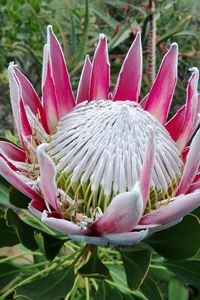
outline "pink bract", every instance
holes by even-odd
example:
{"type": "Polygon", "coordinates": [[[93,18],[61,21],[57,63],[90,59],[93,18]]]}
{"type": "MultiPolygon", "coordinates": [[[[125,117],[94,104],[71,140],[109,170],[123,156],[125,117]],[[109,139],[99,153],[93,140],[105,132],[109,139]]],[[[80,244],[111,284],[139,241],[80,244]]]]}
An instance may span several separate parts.
{"type": "Polygon", "coordinates": [[[187,214],[200,205],[200,131],[197,131],[189,146],[187,145],[199,125],[200,99],[197,90],[199,75],[197,68],[191,69],[192,73],[187,85],[186,103],[168,122],[167,119],[177,80],[178,45],[174,42],[164,57],[155,80],[147,96],[139,103],[139,98],[142,75],[142,50],[140,33],[138,33],[126,56],[113,91],[109,90],[110,76],[110,67],[107,49],[107,41],[105,35],[101,34],[92,62],[86,55],[75,100],[71,86],[70,79],[61,47],[53,32],[52,27],[48,25],[47,36],[47,43],[44,48],[44,54],[42,80],[42,99],[40,100],[32,85],[16,66],[11,63],[9,70],[10,93],[13,113],[22,149],[8,142],[0,141],[0,174],[15,187],[30,198],[29,210],[44,223],[50,227],[67,235],[74,240],[96,245],[133,245],[154,232],[164,229],[177,223],[187,214]]]}

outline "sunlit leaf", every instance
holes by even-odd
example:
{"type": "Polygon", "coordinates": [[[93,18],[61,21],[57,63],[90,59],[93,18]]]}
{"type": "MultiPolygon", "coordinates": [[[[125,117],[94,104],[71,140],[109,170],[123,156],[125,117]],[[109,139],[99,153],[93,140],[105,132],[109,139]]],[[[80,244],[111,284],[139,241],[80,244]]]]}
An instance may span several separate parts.
{"type": "Polygon", "coordinates": [[[181,281],[176,278],[172,278],[169,283],[168,292],[168,300],[172,300],[176,299],[187,300],[189,299],[189,291],[186,287],[181,281]]]}

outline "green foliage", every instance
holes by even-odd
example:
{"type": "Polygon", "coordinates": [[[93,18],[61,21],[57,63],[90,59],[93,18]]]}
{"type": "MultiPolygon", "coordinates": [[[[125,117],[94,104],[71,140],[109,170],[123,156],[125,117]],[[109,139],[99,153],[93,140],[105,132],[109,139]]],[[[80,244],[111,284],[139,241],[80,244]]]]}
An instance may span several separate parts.
{"type": "Polygon", "coordinates": [[[83,276],[95,278],[101,279],[105,279],[109,274],[109,270],[108,269],[101,261],[98,256],[96,247],[95,246],[88,261],[84,266],[79,269],[78,268],[78,273],[82,275],[83,276]]]}
{"type": "Polygon", "coordinates": [[[21,288],[20,286],[16,288],[16,295],[22,295],[28,297],[29,299],[38,300],[42,299],[45,300],[54,300],[63,296],[64,296],[70,291],[73,286],[74,282],[74,271],[73,267],[66,268],[66,266],[64,269],[53,273],[41,278],[34,280],[30,283],[25,284],[21,288]]]}
{"type": "Polygon", "coordinates": [[[159,232],[151,236],[148,240],[149,244],[160,254],[167,258],[178,260],[185,259],[195,255],[198,250],[199,250],[200,246],[200,224],[198,218],[189,214],[188,216],[184,217],[183,221],[176,225],[170,228],[159,232]]]}
{"type": "Polygon", "coordinates": [[[133,249],[131,252],[129,248],[127,251],[121,251],[121,253],[125,270],[126,274],[127,281],[129,288],[134,289],[138,289],[143,282],[145,277],[146,277],[149,267],[151,259],[151,250],[147,250],[133,249]]]}

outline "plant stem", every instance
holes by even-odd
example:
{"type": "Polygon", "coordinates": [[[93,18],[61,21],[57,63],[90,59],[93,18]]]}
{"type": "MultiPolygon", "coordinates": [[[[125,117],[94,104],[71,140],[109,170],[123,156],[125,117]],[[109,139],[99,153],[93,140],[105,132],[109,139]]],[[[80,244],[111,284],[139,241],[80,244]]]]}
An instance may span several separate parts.
{"type": "Polygon", "coordinates": [[[151,86],[155,78],[156,59],[156,17],[154,12],[155,8],[155,4],[154,0],[149,0],[150,19],[149,24],[149,29],[147,39],[147,72],[146,70],[150,83],[151,86]]]}
{"type": "Polygon", "coordinates": [[[16,254],[12,256],[7,257],[2,259],[0,259],[0,264],[3,263],[4,263],[11,260],[15,259],[22,256],[31,255],[35,255],[42,256],[42,254],[38,252],[22,252],[17,254],[16,254]]]}
{"type": "Polygon", "coordinates": [[[90,300],[89,286],[89,283],[88,278],[85,278],[85,282],[86,292],[86,300],[90,300]]]}

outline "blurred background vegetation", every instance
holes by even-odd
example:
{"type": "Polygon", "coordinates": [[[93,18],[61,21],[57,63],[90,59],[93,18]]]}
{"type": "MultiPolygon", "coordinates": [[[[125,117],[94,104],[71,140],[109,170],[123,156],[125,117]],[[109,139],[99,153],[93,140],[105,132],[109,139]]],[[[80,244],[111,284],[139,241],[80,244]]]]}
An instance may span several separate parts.
{"type": "Polygon", "coordinates": [[[13,122],[10,105],[7,72],[8,63],[14,61],[31,81],[39,94],[41,77],[43,46],[46,41],[46,25],[52,24],[59,40],[62,45],[75,92],[78,82],[84,57],[87,52],[92,56],[98,40],[99,33],[104,32],[108,37],[111,66],[111,90],[116,80],[117,75],[125,55],[134,38],[137,31],[141,31],[144,55],[144,71],[141,98],[148,92],[153,78],[164,54],[172,42],[177,42],[179,46],[179,80],[174,99],[172,110],[176,110],[185,100],[185,90],[189,74],[189,68],[195,66],[199,67],[200,61],[200,15],[199,4],[198,0],[160,1],[148,1],[96,0],[92,1],[78,0],[0,0],[0,121],[0,134],[4,134],[7,129],[13,130],[13,122]]]}

